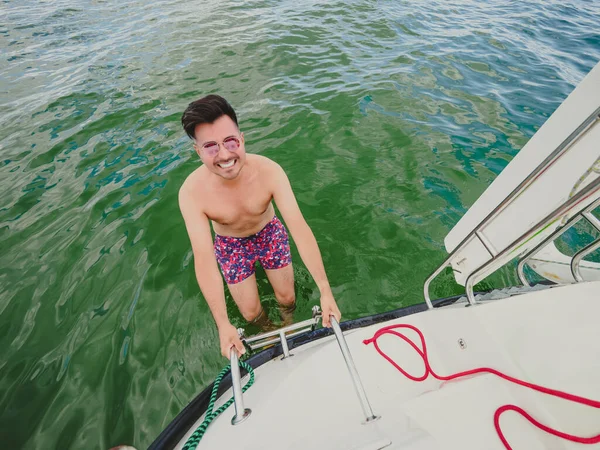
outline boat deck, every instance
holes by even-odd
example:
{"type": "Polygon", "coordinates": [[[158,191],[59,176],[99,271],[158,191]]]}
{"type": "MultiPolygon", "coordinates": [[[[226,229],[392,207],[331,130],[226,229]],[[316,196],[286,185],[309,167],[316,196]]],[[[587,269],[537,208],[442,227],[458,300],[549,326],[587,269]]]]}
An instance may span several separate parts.
{"type": "MultiPolygon", "coordinates": [[[[424,333],[431,367],[442,376],[487,365],[519,379],[600,401],[600,300],[600,281],[545,289],[497,301],[483,302],[471,308],[460,303],[404,317],[388,322],[345,332],[346,338],[372,407],[380,419],[367,425],[337,343],[333,336],[292,349],[293,357],[273,360],[255,369],[255,384],[244,394],[245,406],[252,409],[251,417],[232,427],[233,406],[211,423],[198,449],[381,449],[504,449],[494,427],[494,412],[506,403],[520,406],[543,424],[580,437],[600,434],[600,410],[542,394],[485,373],[444,383],[431,377],[421,383],[409,380],[380,355],[372,345],[362,344],[380,328],[399,323],[415,325],[424,333]]],[[[600,449],[600,444],[584,446],[568,442],[540,431],[517,413],[509,411],[501,416],[501,428],[513,449],[600,449]]],[[[397,337],[386,334],[378,339],[380,348],[409,373],[420,377],[424,372],[424,362],[414,349],[397,337]]],[[[230,389],[217,402],[216,408],[233,395],[230,389]]],[[[176,448],[181,448],[190,434],[202,422],[201,418],[176,448]]],[[[417,334],[407,330],[407,335],[419,343],[417,334]]]]}

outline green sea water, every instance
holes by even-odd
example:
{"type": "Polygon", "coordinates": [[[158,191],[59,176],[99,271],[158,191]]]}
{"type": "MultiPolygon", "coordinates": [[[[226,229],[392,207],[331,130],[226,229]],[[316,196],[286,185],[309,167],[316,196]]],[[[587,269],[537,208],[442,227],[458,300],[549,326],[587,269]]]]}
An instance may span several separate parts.
{"type": "MultiPolygon", "coordinates": [[[[330,284],[346,320],[421,302],[423,281],[446,256],[442,243],[446,233],[600,58],[599,2],[417,1],[234,1],[130,0],[85,1],[63,0],[49,2],[3,2],[0,6],[0,349],[0,438],[3,448],[48,449],[105,449],[121,443],[145,449],[167,424],[224,366],[212,317],[196,283],[190,246],[177,203],[179,185],[200,163],[178,121],[188,103],[211,92],[225,96],[237,110],[248,151],[274,159],[287,171],[301,208],[320,245],[330,284]]],[[[320,297],[294,246],[298,321],[307,318],[320,297]]],[[[437,298],[461,292],[447,273],[432,288],[437,298]]],[[[259,291],[273,318],[277,317],[274,294],[259,271],[259,291]]],[[[505,271],[493,278],[496,285],[516,283],[514,272],[505,271]]],[[[229,315],[235,326],[243,326],[243,319],[227,297],[229,315]]]]}

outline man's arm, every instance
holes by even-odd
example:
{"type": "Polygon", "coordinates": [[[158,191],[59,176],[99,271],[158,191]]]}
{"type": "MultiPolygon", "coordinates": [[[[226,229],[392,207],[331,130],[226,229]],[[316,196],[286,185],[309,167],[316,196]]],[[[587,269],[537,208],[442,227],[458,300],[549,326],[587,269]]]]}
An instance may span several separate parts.
{"type": "Polygon", "coordinates": [[[191,195],[184,186],[179,193],[179,204],[191,243],[194,256],[194,264],[197,281],[215,320],[219,333],[222,356],[229,358],[230,347],[235,346],[240,354],[246,353],[244,347],[237,333],[236,328],[231,325],[227,315],[223,283],[213,250],[213,244],[208,217],[202,212],[191,195]]]}
{"type": "Polygon", "coordinates": [[[312,231],[306,222],[300,210],[290,184],[288,177],[279,165],[273,162],[273,198],[297,246],[302,259],[318,287],[321,294],[321,307],[323,315],[323,325],[330,328],[330,315],[333,314],[339,322],[341,315],[334,298],[328,281],[317,242],[312,231]]]}

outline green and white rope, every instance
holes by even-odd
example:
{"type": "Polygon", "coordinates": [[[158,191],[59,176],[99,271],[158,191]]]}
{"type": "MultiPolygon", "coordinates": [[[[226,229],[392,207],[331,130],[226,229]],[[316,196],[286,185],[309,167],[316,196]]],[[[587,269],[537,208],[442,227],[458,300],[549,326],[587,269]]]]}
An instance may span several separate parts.
{"type": "MultiPolygon", "coordinates": [[[[213,386],[208,407],[207,408],[205,418],[201,425],[197,428],[187,441],[183,447],[183,450],[195,450],[211,422],[229,407],[235,399],[232,397],[224,404],[215,411],[213,412],[214,405],[217,398],[217,392],[222,379],[230,370],[230,364],[228,364],[218,375],[215,380],[213,386]]],[[[239,360],[239,366],[245,369],[250,374],[250,378],[246,384],[242,387],[242,393],[247,391],[254,383],[254,372],[251,366],[245,362],[239,360]]]]}

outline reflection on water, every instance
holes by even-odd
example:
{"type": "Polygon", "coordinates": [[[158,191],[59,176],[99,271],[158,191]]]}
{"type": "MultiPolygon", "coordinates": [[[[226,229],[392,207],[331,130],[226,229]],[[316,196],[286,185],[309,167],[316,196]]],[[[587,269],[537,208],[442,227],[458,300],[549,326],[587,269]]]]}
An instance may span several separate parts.
{"type": "MultiPolygon", "coordinates": [[[[177,188],[198,163],[178,122],[188,102],[208,93],[220,92],[236,107],[251,151],[273,158],[286,168],[303,211],[319,242],[331,283],[345,318],[354,318],[421,301],[422,281],[444,256],[442,241],[445,234],[600,57],[599,12],[592,2],[479,3],[475,2],[309,2],[273,1],[185,2],[97,1],[85,6],[71,0],[48,3],[4,5],[0,30],[3,63],[0,67],[0,182],[4,190],[0,206],[0,339],[1,427],[12,448],[106,448],[126,442],[143,449],[194,395],[215,376],[225,362],[219,355],[215,326],[195,281],[191,251],[177,205],[177,188]]],[[[307,318],[319,295],[296,251],[297,320],[307,318]]],[[[273,293],[263,275],[258,285],[270,317],[278,317],[273,293]]],[[[457,291],[448,277],[436,287],[440,297],[457,291]]],[[[230,301],[228,312],[235,325],[242,325],[242,317],[230,301]]]]}

